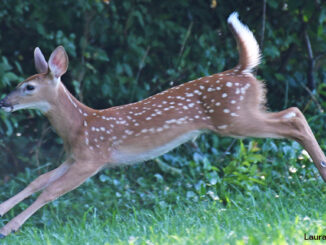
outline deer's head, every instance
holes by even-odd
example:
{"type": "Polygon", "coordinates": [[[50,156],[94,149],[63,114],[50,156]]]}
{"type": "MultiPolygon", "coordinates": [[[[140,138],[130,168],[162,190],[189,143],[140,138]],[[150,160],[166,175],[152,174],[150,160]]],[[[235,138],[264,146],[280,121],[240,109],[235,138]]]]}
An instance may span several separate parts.
{"type": "Polygon", "coordinates": [[[58,87],[61,81],[61,76],[67,71],[68,65],[68,57],[63,47],[59,45],[52,53],[47,63],[40,49],[36,48],[34,51],[34,57],[35,67],[38,73],[28,78],[22,82],[10,93],[6,97],[0,101],[0,108],[8,112],[15,111],[21,109],[38,109],[45,113],[51,109],[51,104],[56,100],[58,87]]]}

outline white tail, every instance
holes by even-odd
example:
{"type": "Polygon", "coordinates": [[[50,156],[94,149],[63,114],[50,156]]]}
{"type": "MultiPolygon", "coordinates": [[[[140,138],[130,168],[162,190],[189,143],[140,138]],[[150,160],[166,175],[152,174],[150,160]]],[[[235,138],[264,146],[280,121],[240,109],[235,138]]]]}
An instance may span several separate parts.
{"type": "Polygon", "coordinates": [[[260,61],[260,53],[259,46],[255,38],[249,28],[239,21],[237,12],[235,12],[230,15],[228,19],[228,23],[236,38],[239,50],[240,55],[239,62],[239,69],[243,71],[243,73],[251,73],[252,69],[259,65],[260,61]]]}
{"type": "Polygon", "coordinates": [[[68,58],[63,47],[59,47],[52,53],[47,63],[38,47],[34,54],[36,68],[40,73],[31,77],[19,84],[17,88],[0,102],[0,106],[7,111],[13,111],[24,108],[36,108],[42,110],[58,133],[62,137],[68,158],[61,166],[39,177],[22,191],[0,205],[0,215],[3,215],[21,201],[37,191],[44,190],[33,204],[3,227],[0,231],[3,237],[16,230],[35,212],[47,203],[72,190],[103,168],[142,161],[156,157],[168,151],[207,130],[226,136],[241,136],[287,138],[295,140],[302,144],[312,158],[323,179],[326,180],[326,159],[302,113],[296,108],[292,108],[276,113],[267,113],[264,108],[264,91],[262,83],[251,74],[251,70],[259,64],[260,57],[258,44],[250,30],[239,21],[236,12],[229,17],[228,21],[238,43],[240,55],[239,65],[230,70],[197,79],[172,88],[138,102],[102,110],[94,110],[84,105],[71,95],[61,82],[60,77],[66,72],[68,65],[68,58]]]}

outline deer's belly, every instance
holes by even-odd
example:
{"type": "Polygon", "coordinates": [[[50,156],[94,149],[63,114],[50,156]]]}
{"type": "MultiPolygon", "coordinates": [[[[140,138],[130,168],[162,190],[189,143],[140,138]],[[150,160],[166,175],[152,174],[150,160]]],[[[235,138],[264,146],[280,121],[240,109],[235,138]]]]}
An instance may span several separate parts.
{"type": "Polygon", "coordinates": [[[128,144],[120,146],[116,150],[112,152],[110,159],[110,165],[131,164],[140,162],[148,160],[159,156],[170,151],[171,150],[184,143],[195,138],[200,135],[204,131],[200,130],[194,130],[189,132],[188,132],[181,135],[177,135],[173,137],[169,137],[165,138],[164,136],[152,138],[147,141],[140,141],[135,144],[128,144]],[[163,140],[163,144],[161,143],[163,140]]]}

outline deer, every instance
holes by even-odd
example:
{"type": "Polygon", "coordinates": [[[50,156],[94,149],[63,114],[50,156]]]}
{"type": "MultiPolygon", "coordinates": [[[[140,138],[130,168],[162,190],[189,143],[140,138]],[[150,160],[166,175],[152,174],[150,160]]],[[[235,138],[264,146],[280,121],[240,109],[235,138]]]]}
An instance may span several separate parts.
{"type": "Polygon", "coordinates": [[[37,73],[23,81],[0,102],[0,108],[9,113],[22,109],[38,109],[46,116],[57,133],[62,139],[67,159],[58,167],[38,177],[19,193],[0,204],[0,217],[5,214],[16,205],[36,192],[41,192],[34,202],[0,229],[1,239],[19,229],[27,219],[43,206],[78,187],[89,178],[105,168],[132,164],[155,158],[194,138],[207,131],[223,136],[237,137],[284,138],[297,141],[309,154],[324,181],[326,181],[326,158],[303,114],[296,106],[279,112],[269,112],[266,108],[266,104],[264,83],[255,78],[253,72],[261,60],[260,48],[253,34],[246,25],[239,20],[238,13],[234,12],[226,20],[236,40],[239,53],[239,63],[232,69],[193,80],[174,87],[137,102],[101,110],[92,109],[79,101],[69,92],[61,81],[61,77],[66,73],[68,66],[68,57],[63,46],[57,47],[51,54],[47,63],[39,47],[34,49],[34,62],[37,73]]]}

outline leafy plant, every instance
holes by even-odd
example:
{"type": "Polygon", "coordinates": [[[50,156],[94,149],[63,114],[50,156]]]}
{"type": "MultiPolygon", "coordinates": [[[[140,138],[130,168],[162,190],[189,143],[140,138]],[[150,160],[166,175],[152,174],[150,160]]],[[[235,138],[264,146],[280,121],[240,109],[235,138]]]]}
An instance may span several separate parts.
{"type": "MultiPolygon", "coordinates": [[[[234,66],[238,59],[234,40],[226,24],[226,18],[233,10],[238,10],[242,19],[250,26],[262,46],[263,61],[258,71],[258,77],[265,80],[268,91],[268,105],[273,111],[294,105],[300,107],[306,114],[318,139],[325,151],[324,93],[326,40],[324,3],[320,1],[266,1],[266,11],[265,30],[262,29],[262,3],[255,1],[210,2],[200,1],[111,1],[108,6],[105,1],[94,0],[72,1],[31,1],[5,0],[0,2],[0,26],[3,31],[0,35],[0,88],[2,98],[20,81],[35,73],[32,60],[33,48],[39,46],[47,56],[58,45],[64,45],[70,57],[70,68],[62,80],[71,92],[83,102],[95,108],[104,108],[134,102],[170,87],[198,77],[218,72],[234,66]],[[318,90],[311,87],[308,68],[311,61],[307,48],[307,36],[313,50],[313,74],[318,90]]],[[[131,186],[139,186],[136,192],[144,203],[152,203],[158,197],[147,195],[152,180],[161,183],[161,193],[169,196],[168,201],[175,202],[179,197],[174,190],[179,190],[181,185],[186,187],[185,195],[191,200],[199,200],[206,197],[228,203],[230,192],[239,191],[249,194],[253,191],[275,186],[284,182],[289,185],[294,178],[312,179],[314,172],[307,158],[299,159],[301,148],[289,142],[251,140],[237,141],[205,135],[196,141],[196,147],[188,144],[145,165],[132,167],[133,176],[123,169],[113,178],[111,169],[99,175],[99,185],[118,181],[123,187],[117,188],[115,195],[134,195],[124,189],[131,186]],[[287,172],[291,166],[297,169],[296,173],[287,172]],[[149,173],[145,178],[140,175],[144,171],[149,173]],[[167,182],[169,189],[162,188],[167,182]]],[[[32,111],[16,112],[10,115],[0,111],[0,155],[2,162],[0,169],[0,183],[29,168],[44,172],[63,159],[61,140],[49,129],[49,125],[39,112],[32,111]]]]}

